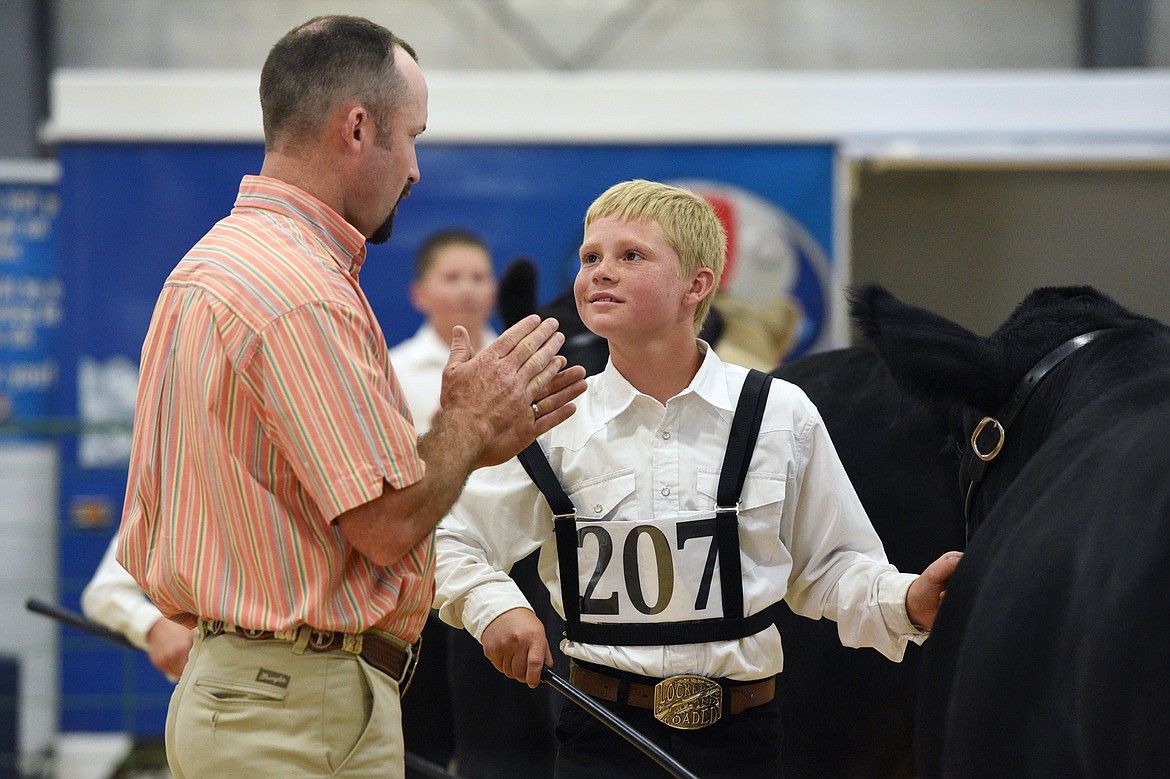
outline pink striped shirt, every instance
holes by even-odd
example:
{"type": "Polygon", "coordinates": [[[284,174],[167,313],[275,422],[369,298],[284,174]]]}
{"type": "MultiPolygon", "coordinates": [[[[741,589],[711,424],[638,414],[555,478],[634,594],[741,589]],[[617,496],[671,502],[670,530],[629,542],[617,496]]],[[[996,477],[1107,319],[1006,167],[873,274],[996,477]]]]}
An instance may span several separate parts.
{"type": "Polygon", "coordinates": [[[130,467],[118,558],[165,614],[188,626],[205,617],[256,630],[288,630],[302,625],[354,633],[375,627],[414,642],[424,625],[433,597],[433,546],[429,537],[393,567],[376,566],[345,542],[333,521],[340,514],[380,496],[384,482],[401,489],[424,476],[410,417],[388,357],[384,336],[357,281],[366,250],[364,237],[323,202],[273,178],[246,176],[231,214],[213,227],[170,274],[159,297],[143,347],[130,467]]]}

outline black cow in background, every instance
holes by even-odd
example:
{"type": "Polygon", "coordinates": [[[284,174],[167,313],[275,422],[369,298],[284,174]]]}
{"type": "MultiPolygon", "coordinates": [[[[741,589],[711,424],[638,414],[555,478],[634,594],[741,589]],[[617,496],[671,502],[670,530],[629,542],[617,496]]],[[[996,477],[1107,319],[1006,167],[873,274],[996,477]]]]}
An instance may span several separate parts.
{"type": "MultiPolygon", "coordinates": [[[[963,508],[952,456],[945,450],[948,431],[945,418],[898,388],[880,358],[870,349],[853,348],[814,354],[782,365],[771,374],[800,386],[818,408],[852,482],[892,562],[900,571],[919,572],[948,550],[964,548],[963,508]]],[[[783,640],[785,665],[776,685],[784,722],[783,747],[785,779],[915,777],[914,725],[922,647],[910,644],[901,663],[893,663],[873,650],[842,647],[833,621],[814,621],[795,615],[782,603],[777,623],[783,640]]]]}
{"type": "Polygon", "coordinates": [[[977,478],[969,503],[973,533],[924,650],[919,711],[920,767],[928,777],[1164,777],[1170,774],[1170,442],[1170,329],[1129,310],[1089,287],[1045,288],[1031,293],[993,334],[983,338],[936,314],[901,303],[880,287],[867,287],[853,295],[852,314],[906,391],[935,402],[953,422],[956,442],[983,455],[967,478],[977,478]],[[978,426],[982,428],[973,448],[967,443],[978,426]]]}
{"type": "MultiPolygon", "coordinates": [[[[811,355],[780,366],[771,374],[801,386],[818,407],[847,470],[892,562],[903,571],[920,571],[946,551],[963,547],[962,504],[953,465],[944,450],[948,433],[944,418],[899,390],[875,352],[857,348],[811,355]]],[[[834,622],[806,620],[783,607],[777,620],[785,647],[785,669],[777,682],[784,723],[783,750],[785,779],[877,779],[914,776],[913,727],[921,646],[909,646],[903,663],[892,663],[874,651],[842,648],[834,622]]],[[[513,262],[501,276],[499,299],[505,326],[534,311],[558,318],[567,340],[562,352],[571,363],[583,365],[590,374],[603,370],[609,357],[606,342],[583,328],[570,292],[543,306],[536,306],[536,269],[528,260],[513,262]]],[[[716,316],[709,319],[700,336],[711,344],[719,340],[722,324],[716,316]]]]}

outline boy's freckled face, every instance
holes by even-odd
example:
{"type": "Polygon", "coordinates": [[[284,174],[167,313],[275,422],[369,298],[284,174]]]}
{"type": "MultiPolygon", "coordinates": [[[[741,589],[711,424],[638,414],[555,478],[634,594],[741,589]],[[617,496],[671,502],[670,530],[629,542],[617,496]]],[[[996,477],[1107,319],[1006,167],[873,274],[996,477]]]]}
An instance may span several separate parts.
{"type": "Polygon", "coordinates": [[[611,341],[626,339],[646,339],[681,325],[689,332],[692,327],[693,312],[683,307],[683,297],[690,285],[679,277],[679,256],[663,236],[657,224],[628,221],[606,217],[596,220],[589,226],[579,253],[581,265],[574,284],[574,297],[582,321],[592,332],[611,341]]]}

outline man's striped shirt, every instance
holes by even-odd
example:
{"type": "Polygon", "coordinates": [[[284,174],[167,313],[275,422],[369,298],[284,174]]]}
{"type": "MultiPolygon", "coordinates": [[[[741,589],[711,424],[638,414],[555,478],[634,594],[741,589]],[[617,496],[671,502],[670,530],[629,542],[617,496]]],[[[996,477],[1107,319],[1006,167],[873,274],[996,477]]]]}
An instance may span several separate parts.
{"type": "Polygon", "coordinates": [[[380,496],[385,484],[402,489],[424,475],[408,410],[388,358],[384,336],[357,281],[366,250],[364,237],[323,202],[274,178],[246,176],[231,214],[214,226],[169,275],[158,300],[142,352],[132,455],[122,521],[119,558],[165,614],[188,626],[205,617],[256,630],[288,630],[302,625],[354,633],[376,627],[412,642],[423,628],[433,597],[433,551],[430,537],[392,567],[377,566],[347,544],[333,521],[340,514],[380,496]]]}

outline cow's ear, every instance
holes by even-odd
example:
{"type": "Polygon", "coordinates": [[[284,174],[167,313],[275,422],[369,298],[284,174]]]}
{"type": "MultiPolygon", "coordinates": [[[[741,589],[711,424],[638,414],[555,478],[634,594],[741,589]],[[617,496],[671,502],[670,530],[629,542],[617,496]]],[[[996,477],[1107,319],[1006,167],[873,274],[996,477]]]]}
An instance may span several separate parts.
{"type": "Polygon", "coordinates": [[[507,328],[536,311],[536,294],[538,271],[535,262],[526,257],[517,257],[505,269],[500,278],[498,286],[497,305],[503,325],[507,328]]]}
{"type": "Polygon", "coordinates": [[[874,345],[898,384],[911,395],[931,401],[958,401],[986,406],[992,402],[989,382],[999,372],[988,370],[988,352],[986,341],[960,325],[934,312],[901,302],[881,285],[869,284],[850,290],[849,297],[851,316],[865,338],[874,345]]]}

